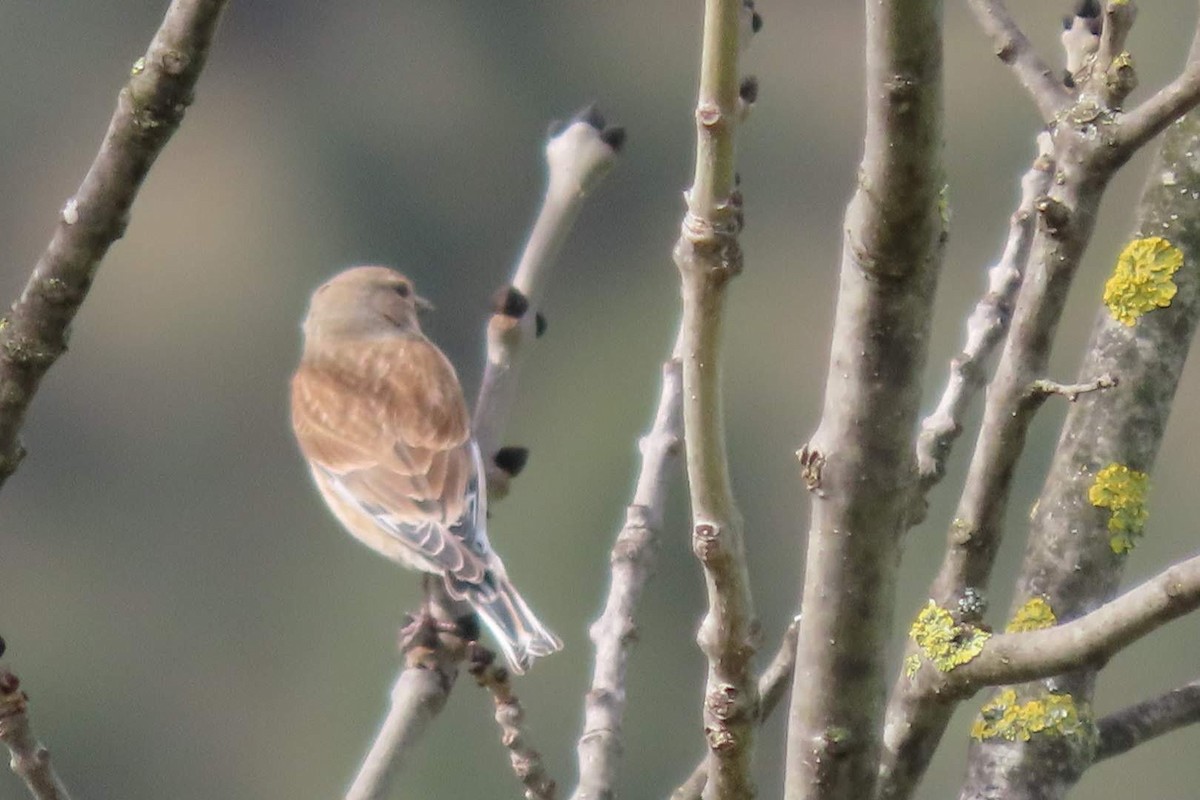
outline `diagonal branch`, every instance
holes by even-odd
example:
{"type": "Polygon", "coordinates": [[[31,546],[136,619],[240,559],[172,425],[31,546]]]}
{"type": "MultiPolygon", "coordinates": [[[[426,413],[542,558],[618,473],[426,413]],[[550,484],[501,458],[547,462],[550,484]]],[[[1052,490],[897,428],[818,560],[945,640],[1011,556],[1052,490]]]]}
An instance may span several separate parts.
{"type": "Polygon", "coordinates": [[[1200,680],[1196,680],[1158,696],[1136,704],[1104,717],[1097,723],[1099,740],[1095,758],[1097,762],[1125,753],[1141,744],[1189,725],[1200,723],[1200,680]]]}
{"type": "Polygon", "coordinates": [[[961,690],[972,691],[981,686],[1019,683],[1104,663],[1118,652],[1152,631],[1200,606],[1200,555],[1168,568],[1153,578],[1083,616],[1057,626],[1028,632],[999,634],[989,639],[977,657],[945,674],[938,692],[961,690]]]}
{"type": "Polygon", "coordinates": [[[488,490],[495,498],[506,494],[509,480],[523,467],[526,450],[512,448],[502,451],[501,443],[516,397],[519,370],[528,353],[529,341],[541,335],[545,321],[539,310],[552,268],[587,196],[612,168],[625,137],[623,128],[605,127],[605,121],[594,108],[587,108],[546,143],[548,174],[547,186],[540,209],[510,283],[495,293],[493,313],[487,326],[487,360],[473,416],[473,431],[488,471],[488,490]]]}
{"type": "Polygon", "coordinates": [[[659,535],[662,528],[670,466],[674,464],[682,439],[681,400],[681,368],[678,345],[673,356],[663,365],[662,390],[653,425],[638,445],[643,458],[632,503],[627,509],[626,522],[616,538],[611,557],[611,583],[604,609],[589,631],[596,651],[592,680],[585,701],[583,729],[578,744],[579,782],[571,800],[612,797],[622,750],[622,729],[626,698],[626,670],[630,651],[636,639],[635,611],[643,590],[653,573],[659,535]]]}
{"type": "Polygon", "coordinates": [[[421,620],[423,626],[417,630],[412,642],[407,643],[405,654],[406,666],[399,673],[391,691],[389,709],[346,795],[344,800],[381,800],[389,795],[390,786],[401,769],[404,760],[423,735],[429,724],[443,709],[453,686],[466,651],[466,642],[455,633],[445,632],[456,628],[451,605],[440,580],[425,580],[425,586],[430,595],[429,618],[421,620]]]}
{"type": "Polygon", "coordinates": [[[1021,30],[1001,0],[967,0],[969,5],[986,34],[991,38],[996,56],[1003,62],[1011,67],[1037,107],[1043,121],[1050,124],[1072,103],[1070,95],[1055,72],[1036,53],[1031,43],[1021,30]]]}
{"type": "MultiPolygon", "coordinates": [[[[17,677],[5,669],[0,669],[0,740],[11,753],[10,765],[12,770],[26,785],[35,800],[70,800],[68,792],[53,768],[47,748],[39,741],[33,732],[28,716],[28,700],[17,677]]],[[[0,639],[0,655],[3,651],[3,643],[0,639]]]]}
{"type": "Polygon", "coordinates": [[[468,649],[469,670],[479,685],[487,690],[491,696],[495,707],[495,719],[501,731],[501,742],[509,752],[512,768],[524,787],[526,800],[554,800],[557,796],[556,782],[548,775],[540,753],[529,744],[524,718],[524,710],[512,688],[507,667],[495,665],[495,653],[474,643],[468,649]]]}
{"type": "Polygon", "coordinates": [[[1185,69],[1172,82],[1122,117],[1118,118],[1107,156],[1117,163],[1122,163],[1146,143],[1167,128],[1169,124],[1188,112],[1200,102],[1200,26],[1193,41],[1185,69]]]}
{"type": "Polygon", "coordinates": [[[1021,196],[1017,209],[1011,217],[1008,236],[1000,259],[988,271],[988,290],[968,318],[966,340],[962,352],[952,360],[949,379],[937,407],[922,423],[917,442],[917,463],[924,494],[943,477],[950,449],[961,432],[963,417],[971,401],[986,382],[986,363],[1007,332],[1013,309],[1024,274],[1037,222],[1035,203],[1048,189],[1054,170],[1051,139],[1047,132],[1037,137],[1038,155],[1021,182],[1021,196]]]}
{"type": "Polygon", "coordinates": [[[86,297],[102,257],[128,226],[130,209],[150,167],[178,127],[193,96],[226,0],[173,0],[145,55],[135,63],[129,80],[120,91],[117,106],[99,150],[81,185],[65,204],[50,243],[40,257],[20,297],[0,322],[0,486],[16,469],[24,453],[17,437],[29,406],[45,373],[66,350],[68,327],[86,297]]]}

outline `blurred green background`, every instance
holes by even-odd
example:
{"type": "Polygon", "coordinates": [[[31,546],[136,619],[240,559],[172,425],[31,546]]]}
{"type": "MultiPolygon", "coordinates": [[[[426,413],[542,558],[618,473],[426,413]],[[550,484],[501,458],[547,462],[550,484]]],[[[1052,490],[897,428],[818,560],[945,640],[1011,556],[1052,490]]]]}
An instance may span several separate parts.
{"type": "MultiPolygon", "coordinates": [[[[621,163],[589,203],[564,251],[544,308],[550,328],[530,358],[508,440],[531,447],[532,461],[509,499],[495,508],[492,534],[522,590],[568,645],[518,684],[535,738],[560,782],[569,786],[591,651],[585,634],[605,589],[607,554],[632,488],[636,437],[647,427],[677,316],[676,271],[670,259],[691,167],[700,2],[238,2],[228,12],[193,107],[141,192],[127,236],[113,248],[74,327],[71,351],[48,375],[23,433],[30,454],[0,501],[0,629],[32,699],[35,724],[80,799],[338,798],[374,730],[396,668],[395,627],[417,598],[417,580],[342,536],[310,486],[287,425],[287,379],[298,355],[298,326],[309,291],[337,269],[365,261],[400,266],[439,307],[426,326],[458,366],[469,395],[478,386],[488,296],[507,276],[541,192],[543,130],[593,99],[630,134],[621,163]]],[[[726,352],[728,429],[735,489],[744,514],[757,604],[770,648],[797,604],[807,509],[793,454],[817,423],[844,208],[853,185],[862,125],[861,3],[762,3],[766,25],[745,63],[762,80],[761,100],[739,143],[746,208],[746,270],[732,291],[726,352]]],[[[14,298],[96,149],[118,88],[157,27],[165,2],[0,2],[0,218],[0,298],[14,298]]],[[[928,378],[929,408],[959,342],[963,320],[998,252],[1039,122],[960,3],[947,3],[947,157],[953,219],[928,378]]],[[[692,640],[704,596],[676,481],[658,572],[642,603],[642,637],[632,662],[622,797],[662,798],[699,757],[702,660],[692,640]]],[[[518,797],[483,693],[464,679],[404,776],[397,798],[518,797]]],[[[1196,550],[1194,415],[1200,381],[1188,372],[1155,477],[1149,534],[1129,562],[1131,583],[1196,550]]],[[[1111,190],[1055,352],[1055,378],[1072,378],[1107,272],[1128,229],[1146,158],[1131,163],[1111,190]]],[[[1200,774],[1198,731],[1165,738],[1088,773],[1082,797],[1193,797],[1200,774]]],[[[1101,681],[1101,712],[1195,678],[1200,621],[1192,618],[1150,637],[1116,659],[1101,681]]],[[[1193,2],[1148,3],[1130,41],[1147,95],[1182,65],[1195,15],[1193,2]]],[[[971,437],[968,431],[924,527],[909,535],[895,645],[935,569],[971,437]]],[[[1040,416],[1018,478],[991,618],[1004,617],[1027,509],[1039,489],[1064,408],[1051,402],[1040,416]]],[[[962,776],[968,707],[947,739],[920,796],[952,797],[962,776]]],[[[1011,5],[1047,57],[1057,60],[1060,4],[1022,0],[1011,5]]],[[[775,719],[757,749],[761,797],[779,796],[783,725],[775,719]]],[[[0,798],[22,798],[22,788],[4,772],[0,798]]]]}

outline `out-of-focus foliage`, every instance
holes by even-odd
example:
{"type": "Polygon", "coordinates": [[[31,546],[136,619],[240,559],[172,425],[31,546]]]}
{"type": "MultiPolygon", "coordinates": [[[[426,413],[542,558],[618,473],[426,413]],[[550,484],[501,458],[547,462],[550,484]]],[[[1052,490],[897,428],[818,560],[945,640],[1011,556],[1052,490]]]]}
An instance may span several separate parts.
{"type": "MultiPolygon", "coordinates": [[[[566,248],[544,310],[550,324],[526,371],[510,442],[532,448],[531,464],[493,516],[493,536],[516,580],[568,646],[519,683],[534,735],[560,782],[568,783],[590,654],[586,633],[606,583],[607,552],[630,492],[636,437],[647,425],[676,320],[677,279],[670,255],[691,170],[699,11],[696,3],[486,2],[234,2],[192,109],[153,173],[74,328],[71,352],[50,372],[24,433],[30,456],[0,496],[0,629],[32,699],[35,721],[69,784],[89,800],[337,797],[374,730],[395,666],[395,627],[417,598],[416,581],[342,536],[311,489],[286,425],[286,380],[297,354],[299,321],[310,289],[340,267],[365,260],[401,266],[439,307],[428,324],[472,391],[479,379],[487,298],[508,272],[542,187],[541,145],[546,123],[594,100],[630,133],[622,162],[588,206],[566,248]]],[[[815,423],[824,375],[843,206],[853,187],[861,121],[861,8],[855,3],[761,4],[767,24],[747,57],[763,91],[739,145],[746,206],[746,270],[734,287],[727,334],[729,441],[767,645],[795,612],[806,512],[794,455],[815,423]]],[[[119,85],[151,36],[165,2],[0,3],[0,297],[14,298],[99,142],[119,85]]],[[[951,234],[929,377],[932,398],[1002,237],[1039,124],[1021,93],[958,3],[947,3],[947,154],[951,234]]],[[[699,756],[702,660],[692,640],[703,594],[677,490],[632,669],[624,783],[640,797],[663,796],[699,756]]],[[[516,797],[484,694],[464,680],[407,772],[400,797],[516,797]]],[[[1195,549],[1194,414],[1177,414],[1154,479],[1153,520],[1130,565],[1131,581],[1195,549]]],[[[1069,379],[1129,224],[1145,161],[1135,161],[1113,188],[1056,350],[1054,379],[1069,379]]],[[[1094,798],[1192,795],[1200,764],[1173,756],[1200,746],[1194,730],[1095,769],[1080,792],[1094,798]]],[[[1104,673],[1099,713],[1194,677],[1195,620],[1141,642],[1104,673]]],[[[924,527],[910,534],[896,633],[897,662],[907,620],[923,606],[971,436],[966,435],[924,527]]],[[[1130,42],[1146,88],[1159,85],[1183,63],[1194,4],[1176,0],[1146,5],[1130,42]]],[[[1017,483],[1001,570],[1010,577],[1062,412],[1052,401],[1038,422],[1017,483]]],[[[957,783],[975,706],[965,707],[921,796],[945,797],[957,783]]],[[[1024,0],[1011,5],[1047,54],[1055,55],[1061,7],[1024,0]]],[[[782,724],[775,720],[759,748],[762,797],[779,793],[782,724]]],[[[1010,591],[998,580],[990,615],[1002,625],[1010,591]]],[[[1200,388],[1190,372],[1177,407],[1194,407],[1200,388]]],[[[21,797],[19,785],[1,774],[0,797],[21,797]]]]}

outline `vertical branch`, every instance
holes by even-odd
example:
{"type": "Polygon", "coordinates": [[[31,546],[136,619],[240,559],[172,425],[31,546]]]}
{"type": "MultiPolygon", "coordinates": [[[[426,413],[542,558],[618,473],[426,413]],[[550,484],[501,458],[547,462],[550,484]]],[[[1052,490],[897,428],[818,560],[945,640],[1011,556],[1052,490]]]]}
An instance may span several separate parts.
{"type": "Polygon", "coordinates": [[[66,202],[50,243],[40,257],[20,297],[0,322],[0,486],[16,469],[24,453],[17,437],[27,410],[46,371],[66,351],[68,328],[86,296],[102,257],[128,226],[130,209],[152,164],[180,124],[204,65],[222,11],[228,0],[173,0],[145,55],[134,64],[129,80],[120,91],[117,106],[96,157],[75,194],[66,202]]]}
{"type": "Polygon", "coordinates": [[[942,24],[939,0],[873,0],[867,3],[867,114],[865,144],[858,189],[847,210],[838,299],[824,409],[818,430],[802,453],[803,477],[813,496],[799,638],[789,720],[785,792],[787,800],[822,798],[853,800],[870,797],[878,768],[883,712],[885,655],[890,631],[899,540],[916,484],[912,436],[916,421],[945,224],[941,214],[942,24]]]}
{"type": "MultiPolygon", "coordinates": [[[[28,716],[28,701],[17,677],[5,669],[0,669],[0,740],[8,749],[11,755],[10,764],[12,770],[26,785],[35,800],[70,800],[68,792],[51,764],[48,750],[37,738],[33,732],[28,716]]],[[[0,655],[3,651],[3,641],[0,639],[0,655]]]]}
{"type": "Polygon", "coordinates": [[[681,407],[681,368],[677,347],[671,359],[664,363],[661,396],[652,428],[640,441],[642,462],[632,502],[612,550],[610,588],[603,611],[589,630],[596,652],[591,684],[585,700],[583,730],[578,743],[579,782],[571,800],[595,800],[612,797],[621,755],[623,717],[626,704],[625,675],[630,650],[636,639],[637,624],[634,615],[643,590],[653,571],[666,501],[669,468],[674,464],[682,436],[681,407]]]}
{"type": "Polygon", "coordinates": [[[703,719],[708,746],[706,799],[751,797],[754,791],[749,770],[758,695],[751,667],[757,629],[747,574],[740,516],[735,508],[728,472],[721,401],[720,339],[725,295],[729,280],[741,270],[742,260],[737,238],[739,209],[734,199],[734,138],[738,109],[739,0],[706,0],[697,112],[697,153],[693,184],[688,193],[688,207],[674,256],[681,275],[683,304],[680,342],[683,372],[683,413],[687,467],[693,522],[693,548],[704,568],[709,608],[696,637],[708,660],[703,719]]]}

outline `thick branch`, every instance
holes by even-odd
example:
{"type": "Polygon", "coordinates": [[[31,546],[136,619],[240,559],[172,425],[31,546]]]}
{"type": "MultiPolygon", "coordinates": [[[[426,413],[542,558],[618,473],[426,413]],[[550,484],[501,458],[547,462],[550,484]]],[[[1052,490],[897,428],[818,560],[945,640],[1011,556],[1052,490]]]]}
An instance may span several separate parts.
{"type": "Polygon", "coordinates": [[[1096,762],[1125,753],[1141,744],[1189,725],[1200,723],[1200,680],[1196,680],[1153,698],[1131,706],[1102,718],[1097,724],[1099,741],[1095,757],[1096,762]]]}
{"type": "Polygon", "coordinates": [[[720,345],[725,293],[729,280],[741,271],[742,260],[737,238],[741,211],[734,196],[734,132],[737,124],[739,79],[737,68],[740,0],[706,0],[699,93],[696,111],[697,145],[695,173],[680,239],[675,248],[675,260],[681,274],[683,305],[680,345],[685,446],[693,525],[693,549],[704,568],[708,608],[696,638],[708,661],[703,717],[708,747],[706,800],[749,798],[755,793],[749,770],[758,698],[751,668],[757,630],[746,565],[741,520],[734,503],[728,472],[721,395],[720,345]]]}
{"type": "MultiPolygon", "coordinates": [[[[0,740],[11,753],[10,766],[13,771],[26,785],[35,800],[70,800],[68,792],[53,768],[48,750],[34,735],[28,716],[28,700],[17,677],[5,669],[0,668],[0,740]]],[[[0,652],[2,652],[2,640],[0,640],[0,652]]]]}
{"type": "Polygon", "coordinates": [[[488,690],[495,707],[495,719],[501,731],[501,742],[509,752],[512,768],[524,787],[526,800],[553,800],[557,797],[556,783],[547,773],[540,753],[529,743],[524,721],[524,710],[512,689],[509,673],[505,667],[494,665],[495,654],[479,645],[472,645],[469,649],[470,671],[480,686],[488,690]]]}
{"type": "Polygon", "coordinates": [[[117,105],[98,153],[76,193],[66,202],[50,243],[38,261],[19,299],[0,321],[0,486],[15,470],[24,453],[17,436],[43,375],[66,350],[68,327],[88,293],[99,263],[113,242],[124,234],[134,199],[155,159],[179,126],[205,62],[225,0],[173,0],[145,55],[135,63],[129,80],[120,92],[117,105]]]}
{"type": "Polygon", "coordinates": [[[497,456],[515,399],[520,367],[527,355],[528,343],[540,333],[540,307],[552,268],[587,196],[611,169],[624,140],[624,129],[608,127],[594,108],[587,109],[546,143],[548,178],[543,202],[510,283],[497,292],[487,331],[487,361],[473,417],[473,431],[488,470],[488,490],[496,496],[505,495],[509,480],[523,464],[523,458],[515,470],[497,456]]]}
{"type": "Polygon", "coordinates": [[[1038,136],[1038,155],[1021,182],[1021,196],[1017,209],[1010,218],[1009,233],[1000,260],[988,270],[988,289],[967,320],[966,340],[961,353],[952,360],[948,382],[936,409],[923,420],[917,443],[917,461],[922,490],[926,492],[941,479],[951,447],[961,432],[964,415],[973,398],[986,383],[986,363],[1007,332],[1016,299],[1024,274],[1037,222],[1035,203],[1048,189],[1054,170],[1050,134],[1044,133],[1038,136]]]}
{"type": "Polygon", "coordinates": [[[611,557],[611,582],[604,610],[589,630],[596,652],[591,684],[585,700],[583,730],[578,743],[579,783],[571,800],[595,800],[612,797],[622,750],[622,729],[626,698],[626,670],[630,651],[638,636],[635,612],[643,590],[653,573],[659,535],[662,528],[670,467],[674,464],[682,438],[681,401],[681,366],[677,352],[663,366],[661,394],[653,425],[639,443],[642,461],[633,500],[627,510],[626,521],[616,538],[611,557]]]}
{"type": "Polygon", "coordinates": [[[945,229],[942,214],[942,4],[936,0],[885,0],[867,3],[867,132],[858,189],[847,210],[833,342],[821,424],[803,453],[804,479],[812,500],[800,632],[789,719],[785,795],[788,800],[859,800],[870,797],[878,772],[883,713],[885,654],[891,632],[898,548],[917,486],[912,435],[917,420],[936,282],[940,271],[945,229]]]}
{"type": "Polygon", "coordinates": [[[1030,42],[1013,19],[1001,0],[967,0],[985,34],[991,38],[996,56],[1013,69],[1018,79],[1036,105],[1044,122],[1051,123],[1071,104],[1071,98],[1062,83],[1059,75],[1038,56],[1030,42]]]}

